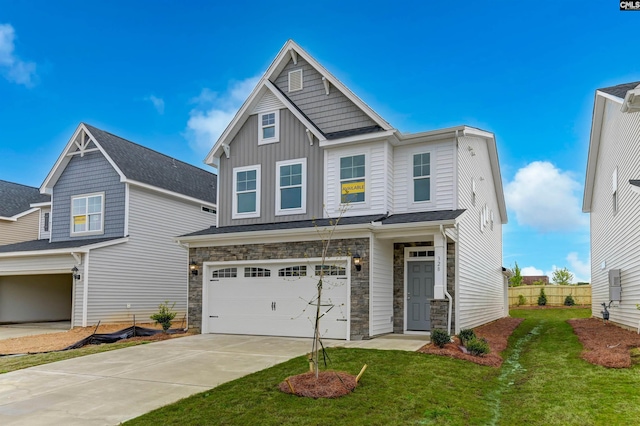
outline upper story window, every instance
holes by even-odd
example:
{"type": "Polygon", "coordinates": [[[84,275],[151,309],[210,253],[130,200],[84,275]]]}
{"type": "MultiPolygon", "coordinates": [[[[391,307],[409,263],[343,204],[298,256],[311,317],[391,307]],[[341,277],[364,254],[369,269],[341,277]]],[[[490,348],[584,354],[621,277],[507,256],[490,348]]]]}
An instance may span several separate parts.
{"type": "Polygon", "coordinates": [[[422,153],[413,155],[413,202],[421,202],[430,201],[431,197],[430,154],[431,153],[422,153]]]}
{"type": "Polygon", "coordinates": [[[293,214],[306,214],[306,158],[302,159],[282,161],[276,163],[276,215],[293,214]]]}
{"type": "Polygon", "coordinates": [[[50,226],[50,213],[48,212],[46,213],[44,213],[43,222],[43,228],[44,232],[49,232],[50,226]]]}
{"type": "Polygon", "coordinates": [[[365,194],[365,154],[340,158],[340,173],[341,195],[341,203],[358,203],[365,202],[366,199],[365,194]]]}
{"type": "Polygon", "coordinates": [[[72,207],[71,228],[71,234],[75,235],[100,234],[104,233],[103,227],[104,219],[104,192],[97,194],[90,194],[76,197],[72,197],[71,202],[72,207]]]}
{"type": "Polygon", "coordinates": [[[235,219],[256,217],[260,217],[260,165],[235,168],[233,170],[233,186],[234,190],[232,204],[233,212],[231,217],[235,219]]]}
{"type": "Polygon", "coordinates": [[[265,144],[279,142],[279,111],[272,111],[270,112],[262,113],[258,114],[258,144],[265,144]]]}

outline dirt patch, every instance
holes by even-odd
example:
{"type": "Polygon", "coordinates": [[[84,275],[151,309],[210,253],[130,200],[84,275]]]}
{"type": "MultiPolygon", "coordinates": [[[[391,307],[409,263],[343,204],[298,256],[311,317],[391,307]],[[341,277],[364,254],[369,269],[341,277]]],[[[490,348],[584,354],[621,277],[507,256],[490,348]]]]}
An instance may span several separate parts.
{"type": "Polygon", "coordinates": [[[357,385],[355,376],[343,372],[329,371],[320,371],[316,380],[315,373],[311,372],[289,377],[279,385],[279,389],[283,392],[305,397],[318,398],[335,398],[346,395],[354,390],[357,385]],[[287,379],[291,385],[290,388],[287,379]],[[293,386],[293,393],[291,388],[293,386]]]}
{"type": "Polygon", "coordinates": [[[574,332],[584,347],[581,357],[589,363],[611,368],[629,368],[631,365],[631,357],[630,350],[634,348],[640,347],[640,336],[635,332],[627,330],[612,324],[604,324],[601,320],[594,318],[587,318],[583,319],[574,319],[566,321],[573,327],[574,332]]]}
{"type": "MultiPolygon", "coordinates": [[[[99,334],[112,333],[131,326],[131,323],[122,323],[118,324],[108,324],[100,325],[97,330],[95,326],[87,327],[76,327],[68,331],[64,332],[36,335],[0,340],[0,355],[17,354],[34,353],[56,351],[61,350],[89,336],[95,332],[99,334]]],[[[167,336],[161,334],[156,336],[140,337],[129,339],[127,341],[142,340],[148,340],[152,341],[181,336],[185,336],[185,334],[179,334],[167,336]]],[[[161,325],[156,325],[152,323],[136,325],[148,328],[161,329],[161,325]]]]}
{"type": "Polygon", "coordinates": [[[444,348],[440,348],[431,343],[422,347],[418,351],[422,353],[440,355],[470,361],[482,365],[494,367],[501,367],[503,360],[499,354],[507,347],[508,338],[524,319],[507,317],[479,327],[475,328],[474,331],[477,337],[481,337],[486,339],[490,347],[491,352],[483,356],[475,356],[470,354],[464,353],[460,347],[460,343],[458,338],[454,336],[454,343],[446,344],[444,348]]]}

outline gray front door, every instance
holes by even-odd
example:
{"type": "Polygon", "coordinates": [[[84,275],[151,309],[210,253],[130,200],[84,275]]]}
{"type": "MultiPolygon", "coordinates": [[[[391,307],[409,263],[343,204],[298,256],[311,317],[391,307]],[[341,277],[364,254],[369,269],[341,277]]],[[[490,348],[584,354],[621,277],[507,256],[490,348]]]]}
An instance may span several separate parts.
{"type": "Polygon", "coordinates": [[[434,261],[412,261],[408,262],[407,291],[407,330],[418,331],[430,331],[431,327],[430,322],[430,302],[433,298],[434,294],[434,261]]]}

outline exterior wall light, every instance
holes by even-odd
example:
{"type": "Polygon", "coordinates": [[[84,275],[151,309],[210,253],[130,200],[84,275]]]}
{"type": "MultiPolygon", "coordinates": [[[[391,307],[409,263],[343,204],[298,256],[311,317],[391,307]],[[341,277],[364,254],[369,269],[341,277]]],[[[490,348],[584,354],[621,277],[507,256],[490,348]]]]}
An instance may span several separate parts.
{"type": "Polygon", "coordinates": [[[353,256],[353,260],[356,270],[357,271],[361,271],[362,266],[361,261],[361,256],[357,253],[356,252],[353,256]]]}
{"type": "Polygon", "coordinates": [[[75,280],[79,280],[81,277],[79,273],[78,273],[79,271],[77,267],[75,265],[71,270],[73,279],[75,280]]]}
{"type": "Polygon", "coordinates": [[[189,265],[191,273],[193,276],[197,276],[198,274],[198,267],[197,263],[193,260],[192,260],[189,265]]]}

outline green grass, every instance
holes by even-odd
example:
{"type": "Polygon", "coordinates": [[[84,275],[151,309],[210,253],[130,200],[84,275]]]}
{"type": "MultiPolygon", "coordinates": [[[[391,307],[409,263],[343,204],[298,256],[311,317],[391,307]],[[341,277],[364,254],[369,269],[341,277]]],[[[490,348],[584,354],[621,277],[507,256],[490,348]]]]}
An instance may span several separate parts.
{"type": "Polygon", "coordinates": [[[127,342],[86,346],[82,348],[65,351],[40,354],[13,356],[6,356],[0,357],[0,374],[35,366],[82,356],[124,348],[141,344],[151,343],[144,341],[138,341],[134,342],[127,342]]]}

